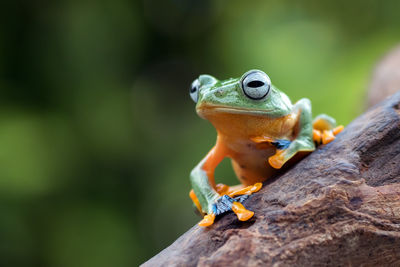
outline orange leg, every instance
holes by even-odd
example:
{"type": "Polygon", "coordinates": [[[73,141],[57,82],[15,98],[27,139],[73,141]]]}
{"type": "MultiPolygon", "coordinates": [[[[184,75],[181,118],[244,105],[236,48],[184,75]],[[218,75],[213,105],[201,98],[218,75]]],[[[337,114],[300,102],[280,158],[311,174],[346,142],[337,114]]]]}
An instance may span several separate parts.
{"type": "Polygon", "coordinates": [[[229,153],[228,149],[222,143],[218,137],[216,145],[209,151],[210,152],[206,155],[206,159],[202,167],[202,168],[206,173],[208,177],[208,179],[212,187],[215,189],[216,187],[215,181],[214,174],[215,169],[219,164],[229,153]]]}

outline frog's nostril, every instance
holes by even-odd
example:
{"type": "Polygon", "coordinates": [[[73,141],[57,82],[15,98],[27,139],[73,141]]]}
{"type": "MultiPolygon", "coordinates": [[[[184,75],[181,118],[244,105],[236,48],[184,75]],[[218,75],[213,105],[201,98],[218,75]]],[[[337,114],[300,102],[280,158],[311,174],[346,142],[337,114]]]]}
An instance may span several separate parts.
{"type": "Polygon", "coordinates": [[[255,88],[259,87],[264,86],[264,82],[257,80],[253,80],[255,81],[251,81],[248,83],[247,84],[248,87],[255,88]]]}
{"type": "Polygon", "coordinates": [[[218,96],[223,96],[224,95],[224,91],[221,89],[219,89],[214,93],[218,96]]]}

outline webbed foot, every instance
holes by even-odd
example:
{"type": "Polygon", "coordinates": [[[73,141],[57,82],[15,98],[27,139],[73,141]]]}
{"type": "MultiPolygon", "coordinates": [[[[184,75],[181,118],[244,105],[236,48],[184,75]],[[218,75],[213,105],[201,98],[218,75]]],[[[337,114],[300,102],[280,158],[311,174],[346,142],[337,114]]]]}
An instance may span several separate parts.
{"type": "Polygon", "coordinates": [[[217,184],[216,186],[216,190],[221,196],[223,195],[227,195],[231,197],[248,194],[249,195],[258,191],[262,188],[262,183],[255,183],[254,185],[248,186],[241,184],[234,186],[230,186],[223,184],[217,184]]]}
{"type": "Polygon", "coordinates": [[[300,139],[300,138],[294,140],[290,142],[288,146],[283,149],[277,148],[276,153],[268,158],[268,162],[272,167],[276,169],[280,169],[283,165],[297,153],[300,152],[311,152],[315,150],[315,146],[311,139],[305,138],[300,139]]]}
{"type": "MultiPolygon", "coordinates": [[[[211,226],[214,222],[216,215],[224,213],[230,210],[232,210],[237,216],[240,221],[246,221],[253,217],[254,213],[253,211],[250,211],[245,208],[240,202],[233,200],[237,200],[242,201],[247,198],[235,199],[229,197],[229,196],[225,195],[220,198],[220,200],[215,205],[215,212],[204,216],[203,220],[198,223],[199,226],[206,227],[211,226]]],[[[244,195],[247,196],[249,195],[244,195]]]]}
{"type": "Polygon", "coordinates": [[[238,219],[241,221],[246,221],[253,217],[254,213],[253,211],[248,210],[239,202],[233,202],[232,205],[232,211],[236,214],[238,219]]]}
{"type": "Polygon", "coordinates": [[[251,195],[251,194],[259,191],[262,187],[262,183],[256,183],[253,185],[249,186],[239,189],[231,191],[228,195],[231,197],[234,197],[242,195],[251,195]]]}
{"type": "Polygon", "coordinates": [[[212,214],[205,215],[203,219],[197,224],[200,226],[205,227],[209,226],[213,224],[216,216],[214,215],[216,214],[210,213],[212,214]]]}
{"type": "MultiPolygon", "coordinates": [[[[221,184],[217,185],[217,190],[219,194],[224,193],[220,198],[218,198],[212,206],[211,213],[204,216],[202,221],[199,222],[199,226],[205,227],[209,226],[213,224],[216,216],[227,212],[232,211],[236,214],[237,218],[241,221],[246,221],[250,219],[254,214],[254,212],[246,209],[241,203],[249,197],[253,193],[259,191],[262,187],[262,183],[255,183],[254,185],[245,187],[241,186],[230,187],[226,185],[221,184]],[[230,190],[230,188],[233,189],[235,190],[230,190]]],[[[192,190],[190,196],[197,207],[201,212],[201,207],[198,201],[196,196],[192,190]]]]}
{"type": "Polygon", "coordinates": [[[276,169],[280,169],[286,161],[285,160],[284,154],[285,150],[280,150],[278,149],[274,155],[269,157],[268,160],[268,162],[272,167],[276,169]]]}
{"type": "MultiPolygon", "coordinates": [[[[213,206],[213,214],[218,215],[219,215],[232,210],[237,216],[240,221],[246,221],[250,219],[254,214],[254,212],[248,210],[240,203],[247,199],[250,195],[248,194],[244,194],[233,198],[227,195],[225,195],[218,199],[216,203],[213,206]]],[[[206,214],[205,219],[207,215],[206,214]]]]}
{"type": "Polygon", "coordinates": [[[314,119],[313,124],[313,139],[315,143],[320,144],[325,144],[329,143],[335,139],[337,134],[339,134],[344,128],[343,124],[335,128],[336,124],[336,123],[335,119],[329,116],[324,114],[320,114],[314,119]]]}
{"type": "Polygon", "coordinates": [[[323,130],[313,129],[313,139],[318,145],[321,144],[327,144],[333,141],[336,137],[336,135],[340,133],[344,128],[343,124],[339,126],[334,128],[330,130],[323,130]]]}

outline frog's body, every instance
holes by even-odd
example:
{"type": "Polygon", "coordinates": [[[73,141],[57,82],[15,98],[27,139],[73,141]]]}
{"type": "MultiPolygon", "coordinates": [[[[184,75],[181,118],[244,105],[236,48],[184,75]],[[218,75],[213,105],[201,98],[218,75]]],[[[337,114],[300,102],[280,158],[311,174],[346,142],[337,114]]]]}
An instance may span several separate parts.
{"type": "Polygon", "coordinates": [[[268,76],[260,71],[254,70],[246,73],[239,79],[230,79],[222,82],[209,75],[202,75],[192,83],[191,95],[197,104],[196,109],[198,114],[212,123],[216,129],[218,134],[216,144],[203,160],[194,168],[191,174],[192,190],[190,195],[199,210],[206,214],[200,225],[207,226],[212,224],[216,215],[232,209],[237,215],[240,220],[247,220],[252,217],[253,212],[246,210],[240,202],[244,200],[240,195],[248,195],[259,190],[262,182],[272,176],[291,158],[300,151],[309,152],[315,150],[314,141],[326,143],[334,139],[334,135],[342,128],[333,129],[335,125],[334,119],[326,115],[319,116],[313,123],[311,115],[311,102],[307,99],[302,99],[293,105],[285,94],[272,85],[268,76]],[[214,179],[214,171],[217,166],[225,157],[231,158],[234,170],[242,185],[230,188],[224,185],[216,185],[214,179]]]}
{"type": "Polygon", "coordinates": [[[266,133],[273,140],[287,139],[289,140],[293,139],[294,134],[292,130],[296,124],[297,114],[291,114],[273,119],[266,117],[250,115],[230,114],[215,114],[215,113],[206,117],[218,130],[218,145],[223,146],[226,153],[226,157],[231,157],[234,170],[238,178],[243,185],[252,185],[257,182],[263,181],[278,171],[266,163],[266,159],[275,154],[276,147],[269,143],[259,144],[251,139],[258,136],[264,136],[266,133]]]}

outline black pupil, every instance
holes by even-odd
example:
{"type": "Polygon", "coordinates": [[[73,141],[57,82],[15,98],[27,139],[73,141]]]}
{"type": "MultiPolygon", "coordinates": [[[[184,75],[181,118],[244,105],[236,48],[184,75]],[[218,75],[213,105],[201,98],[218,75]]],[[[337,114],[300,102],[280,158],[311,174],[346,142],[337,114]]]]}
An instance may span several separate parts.
{"type": "Polygon", "coordinates": [[[197,87],[196,86],[192,86],[190,90],[190,93],[194,93],[197,89],[197,87]]]}
{"type": "Polygon", "coordinates": [[[247,84],[248,87],[255,88],[260,87],[264,85],[264,82],[257,80],[253,80],[255,81],[252,81],[248,83],[247,84]]]}

